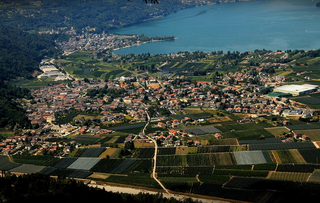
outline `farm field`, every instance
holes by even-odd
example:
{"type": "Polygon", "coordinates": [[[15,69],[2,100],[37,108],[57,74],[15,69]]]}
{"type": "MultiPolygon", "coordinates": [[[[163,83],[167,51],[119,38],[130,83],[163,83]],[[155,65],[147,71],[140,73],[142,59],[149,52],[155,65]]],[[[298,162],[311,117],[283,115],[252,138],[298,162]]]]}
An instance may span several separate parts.
{"type": "Polygon", "coordinates": [[[30,173],[37,173],[42,171],[45,167],[46,166],[39,166],[31,164],[24,164],[22,165],[21,165],[10,170],[10,172],[25,173],[29,174],[30,173]]]}
{"type": "Polygon", "coordinates": [[[200,135],[211,134],[220,133],[221,131],[215,127],[213,126],[206,126],[206,127],[190,128],[185,129],[186,132],[191,133],[195,135],[200,135]]]}
{"type": "Polygon", "coordinates": [[[250,140],[240,140],[239,143],[240,145],[245,144],[265,144],[278,143],[282,143],[282,142],[281,138],[264,138],[266,139],[250,140]]]}
{"type": "Polygon", "coordinates": [[[93,78],[107,80],[126,75],[127,76],[131,75],[131,73],[121,69],[115,64],[108,63],[93,59],[94,53],[95,52],[85,51],[79,51],[81,52],[76,52],[70,55],[63,60],[58,60],[58,62],[60,62],[62,68],[71,74],[76,77],[85,78],[93,78]]]}
{"type": "Polygon", "coordinates": [[[109,173],[113,170],[125,160],[123,159],[101,159],[98,163],[91,168],[91,171],[94,172],[109,173]]]}
{"type": "Polygon", "coordinates": [[[320,129],[320,126],[309,124],[300,124],[298,125],[291,125],[287,126],[289,129],[294,131],[299,130],[307,130],[316,129],[320,129]]]}
{"type": "Polygon", "coordinates": [[[320,169],[320,165],[318,164],[279,164],[277,168],[277,172],[295,172],[308,173],[312,173],[316,170],[318,170],[320,169]]]}
{"type": "Polygon", "coordinates": [[[160,147],[162,148],[158,148],[158,155],[172,155],[176,154],[176,148],[174,147],[166,148],[168,147],[162,147],[164,148],[160,147]]]}
{"type": "Polygon", "coordinates": [[[6,156],[0,156],[0,169],[3,170],[10,170],[21,165],[21,164],[10,162],[9,158],[6,156]]]}
{"type": "Polygon", "coordinates": [[[84,152],[81,156],[82,157],[99,157],[100,154],[104,151],[105,151],[105,148],[99,147],[93,147],[89,148],[85,151],[84,152]]]}
{"type": "Polygon", "coordinates": [[[43,174],[50,175],[55,171],[58,169],[54,167],[47,167],[40,172],[43,174]]]}
{"type": "Polygon", "coordinates": [[[245,165],[262,164],[267,163],[267,161],[262,151],[241,151],[237,152],[234,152],[234,154],[236,161],[238,165],[245,165]]]}
{"type": "Polygon", "coordinates": [[[314,163],[319,164],[320,162],[320,150],[318,149],[300,149],[299,151],[300,153],[307,163],[314,163]]]}
{"type": "Polygon", "coordinates": [[[64,168],[64,169],[68,168],[71,164],[77,160],[77,158],[62,158],[64,159],[60,159],[62,160],[54,166],[57,168],[64,168]]]}
{"type": "Polygon", "coordinates": [[[289,143],[275,143],[257,144],[251,144],[249,145],[249,149],[250,151],[261,150],[277,150],[294,149],[314,149],[316,148],[314,144],[311,142],[293,142],[289,143]]]}
{"type": "Polygon", "coordinates": [[[268,128],[272,127],[272,125],[266,122],[264,123],[260,123],[256,124],[256,123],[236,124],[229,124],[219,125],[215,127],[221,131],[224,138],[236,138],[240,141],[241,140],[255,140],[259,139],[262,134],[266,138],[274,138],[275,136],[263,128],[268,128]]]}
{"type": "Polygon", "coordinates": [[[198,150],[198,147],[188,147],[188,154],[197,154],[198,150]]]}
{"type": "Polygon", "coordinates": [[[91,136],[83,135],[79,135],[74,137],[71,139],[79,143],[84,144],[92,144],[96,142],[96,141],[101,139],[102,138],[91,136]]]}
{"type": "Polygon", "coordinates": [[[126,169],[124,173],[134,173],[138,172],[143,173],[150,173],[152,170],[153,165],[152,164],[152,159],[147,159],[149,160],[144,159],[146,160],[137,160],[130,166],[126,169]]]}
{"type": "MultiPolygon", "coordinates": [[[[60,160],[59,159],[52,156],[28,156],[16,155],[18,156],[13,156],[13,158],[14,162],[24,164],[30,164],[46,166],[53,166],[57,164],[60,160]]],[[[0,165],[2,165],[1,162],[0,165]]]]}
{"type": "Polygon", "coordinates": [[[89,178],[96,179],[106,179],[111,175],[104,173],[93,172],[89,177],[89,178]]]}
{"type": "Polygon", "coordinates": [[[309,182],[320,183],[320,171],[317,171],[313,172],[308,181],[309,182]]]}
{"type": "Polygon", "coordinates": [[[149,188],[160,189],[161,189],[161,187],[154,179],[150,177],[150,174],[128,174],[127,176],[111,175],[104,181],[109,182],[115,183],[128,185],[129,184],[136,186],[149,188]]]}
{"type": "Polygon", "coordinates": [[[181,147],[176,147],[175,154],[178,155],[187,155],[188,153],[188,147],[180,146],[181,147]]]}
{"type": "Polygon", "coordinates": [[[198,174],[212,174],[213,172],[213,167],[211,166],[157,166],[157,168],[156,170],[158,174],[174,174],[187,175],[191,175],[195,176],[198,174]]]}
{"type": "Polygon", "coordinates": [[[78,170],[73,171],[69,176],[68,174],[68,177],[73,178],[79,178],[83,179],[86,178],[92,174],[92,172],[88,171],[78,170]]]}
{"type": "Polygon", "coordinates": [[[155,148],[137,148],[133,157],[138,158],[153,158],[155,150],[155,148]]]}
{"type": "Polygon", "coordinates": [[[189,166],[205,166],[224,165],[232,165],[236,164],[236,161],[233,153],[226,152],[224,153],[220,153],[206,154],[186,155],[188,167],[189,166]]]}
{"type": "Polygon", "coordinates": [[[125,159],[123,162],[113,169],[110,173],[118,174],[122,174],[123,173],[132,165],[136,162],[136,159],[125,159]]]}
{"type": "Polygon", "coordinates": [[[121,137],[119,136],[113,136],[113,137],[105,143],[109,144],[114,143],[121,137]]]}
{"type": "Polygon", "coordinates": [[[89,170],[101,160],[98,158],[79,158],[69,166],[68,165],[68,169],[85,170],[89,170]]]}
{"type": "Polygon", "coordinates": [[[135,148],[141,148],[154,147],[154,143],[148,143],[135,141],[134,144],[135,148]]]}
{"type": "Polygon", "coordinates": [[[211,144],[214,145],[239,145],[238,139],[236,138],[228,138],[224,139],[217,139],[211,140],[211,144]]]}
{"type": "Polygon", "coordinates": [[[267,177],[269,173],[268,171],[249,170],[233,170],[227,169],[229,170],[223,169],[215,169],[213,174],[216,175],[234,176],[249,177],[267,177]]]}
{"type": "Polygon", "coordinates": [[[160,181],[164,183],[164,184],[172,182],[178,183],[176,182],[183,183],[194,183],[198,182],[196,178],[194,177],[161,177],[163,176],[159,177],[160,181]]]}
{"type": "Polygon", "coordinates": [[[265,130],[266,130],[275,136],[283,135],[283,133],[289,133],[289,130],[287,128],[283,127],[275,127],[273,128],[265,128],[265,130]]]}
{"type": "Polygon", "coordinates": [[[297,149],[292,149],[294,150],[275,150],[271,152],[277,157],[280,157],[277,160],[278,165],[279,164],[284,163],[306,163],[306,162],[297,149]]]}
{"type": "Polygon", "coordinates": [[[267,178],[271,179],[278,180],[290,181],[299,182],[307,182],[308,179],[311,175],[311,173],[302,173],[284,172],[271,172],[271,175],[267,178]]]}
{"type": "Polygon", "coordinates": [[[121,151],[121,148],[107,148],[104,152],[100,154],[99,158],[106,158],[108,157],[112,159],[114,158],[118,158],[119,155],[121,151]]]}

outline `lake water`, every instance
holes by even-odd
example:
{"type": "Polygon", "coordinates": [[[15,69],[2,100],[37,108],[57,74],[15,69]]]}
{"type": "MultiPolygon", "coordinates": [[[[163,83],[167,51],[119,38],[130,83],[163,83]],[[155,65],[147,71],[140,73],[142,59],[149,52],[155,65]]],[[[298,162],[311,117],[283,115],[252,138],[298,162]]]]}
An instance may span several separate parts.
{"type": "Polygon", "coordinates": [[[278,50],[299,49],[303,49],[307,50],[320,48],[320,8],[316,7],[318,1],[306,0],[257,0],[259,1],[230,3],[215,5],[210,5],[183,10],[160,19],[153,20],[123,28],[114,31],[114,33],[125,34],[144,34],[148,36],[174,36],[178,38],[173,41],[149,43],[144,45],[127,48],[115,51],[116,54],[143,53],[159,54],[162,53],[176,53],[180,51],[202,51],[207,52],[223,50],[224,51],[252,51],[256,49],[278,50]]]}

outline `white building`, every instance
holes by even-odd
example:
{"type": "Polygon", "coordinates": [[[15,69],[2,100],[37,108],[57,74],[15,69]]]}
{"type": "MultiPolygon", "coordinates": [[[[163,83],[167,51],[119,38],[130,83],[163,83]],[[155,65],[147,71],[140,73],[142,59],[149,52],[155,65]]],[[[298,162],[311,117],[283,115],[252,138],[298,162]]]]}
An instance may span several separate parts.
{"type": "Polygon", "coordinates": [[[274,91],[275,92],[289,93],[293,95],[293,96],[304,95],[313,92],[317,91],[319,87],[318,85],[302,84],[304,85],[286,85],[275,88],[274,91]]]}

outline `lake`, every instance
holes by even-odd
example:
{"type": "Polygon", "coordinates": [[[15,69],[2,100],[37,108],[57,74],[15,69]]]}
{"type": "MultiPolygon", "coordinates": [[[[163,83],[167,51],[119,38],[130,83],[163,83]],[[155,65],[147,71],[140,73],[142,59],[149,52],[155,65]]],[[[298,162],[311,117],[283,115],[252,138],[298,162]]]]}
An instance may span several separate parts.
{"type": "Polygon", "coordinates": [[[143,34],[147,36],[174,36],[178,38],[173,41],[148,43],[138,46],[126,48],[115,51],[116,54],[143,53],[159,54],[168,53],[176,53],[180,51],[199,51],[209,52],[223,50],[224,52],[229,51],[252,51],[256,49],[278,50],[299,49],[307,50],[320,48],[320,8],[315,6],[317,2],[310,0],[257,0],[259,1],[246,2],[228,3],[217,5],[210,5],[183,10],[159,19],[147,21],[142,23],[115,30],[112,32],[122,34],[143,34]]]}

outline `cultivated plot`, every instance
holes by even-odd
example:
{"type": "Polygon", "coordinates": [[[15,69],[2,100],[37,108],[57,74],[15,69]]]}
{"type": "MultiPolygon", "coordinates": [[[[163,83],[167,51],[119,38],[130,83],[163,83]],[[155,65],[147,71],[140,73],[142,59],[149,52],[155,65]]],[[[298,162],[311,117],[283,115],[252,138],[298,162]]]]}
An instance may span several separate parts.
{"type": "Polygon", "coordinates": [[[10,170],[10,172],[25,173],[29,174],[32,173],[38,173],[42,171],[45,167],[46,166],[40,166],[29,164],[24,164],[22,165],[10,170]]]}
{"type": "Polygon", "coordinates": [[[109,173],[113,170],[125,160],[123,159],[101,159],[91,170],[91,171],[96,172],[109,173]]]}
{"type": "Polygon", "coordinates": [[[289,133],[289,130],[285,127],[276,127],[272,128],[265,128],[265,130],[266,130],[275,136],[283,135],[285,133],[289,133]]]}
{"type": "Polygon", "coordinates": [[[184,130],[189,133],[191,133],[197,135],[213,134],[217,133],[221,133],[221,131],[215,127],[213,126],[205,126],[207,127],[191,128],[184,130]]]}
{"type": "Polygon", "coordinates": [[[106,157],[113,158],[118,158],[119,155],[121,151],[121,148],[107,148],[104,152],[100,154],[99,158],[108,158],[106,157]]]}
{"type": "Polygon", "coordinates": [[[249,149],[250,151],[261,150],[269,150],[294,149],[312,149],[316,148],[314,144],[311,142],[294,142],[290,143],[274,143],[256,144],[251,144],[249,145],[249,149]]]}
{"type": "Polygon", "coordinates": [[[130,166],[136,162],[136,159],[125,159],[122,163],[112,170],[111,173],[120,174],[125,172],[130,166]]]}
{"type": "Polygon", "coordinates": [[[77,158],[64,158],[54,167],[61,168],[68,168],[71,164],[77,160],[77,158]]]}
{"type": "Polygon", "coordinates": [[[294,131],[297,130],[305,130],[316,129],[320,129],[320,126],[309,124],[302,124],[300,125],[291,125],[287,126],[289,129],[294,131]]]}
{"type": "Polygon", "coordinates": [[[92,173],[92,172],[80,170],[76,170],[74,171],[69,175],[68,176],[68,177],[75,178],[85,178],[91,175],[92,173]]]}
{"type": "Polygon", "coordinates": [[[302,156],[307,163],[314,163],[319,164],[320,162],[320,149],[300,149],[299,151],[302,156]]]}
{"type": "Polygon", "coordinates": [[[94,166],[100,161],[100,158],[79,158],[69,166],[68,169],[89,170],[94,166]]]}
{"type": "Polygon", "coordinates": [[[267,163],[266,159],[263,154],[262,151],[240,151],[238,152],[234,152],[235,157],[238,165],[247,165],[258,164],[262,164],[267,163]]]}
{"type": "Polygon", "coordinates": [[[93,148],[89,148],[80,156],[83,157],[99,157],[99,156],[105,149],[106,148],[98,147],[91,147],[93,148]]]}
{"type": "Polygon", "coordinates": [[[281,138],[265,138],[267,139],[251,140],[239,140],[239,144],[241,145],[242,144],[264,144],[269,143],[267,144],[274,143],[282,143],[282,142],[281,138]]]}
{"type": "Polygon", "coordinates": [[[320,171],[317,171],[313,172],[308,181],[309,182],[320,183],[320,171]]]}
{"type": "Polygon", "coordinates": [[[277,168],[277,172],[293,172],[308,173],[312,173],[316,170],[318,170],[320,169],[320,165],[316,164],[279,164],[277,168]]]}
{"type": "Polygon", "coordinates": [[[0,170],[10,170],[21,165],[21,164],[14,163],[10,162],[9,158],[6,156],[0,156],[0,170]]]}
{"type": "Polygon", "coordinates": [[[47,167],[41,171],[41,173],[46,175],[50,175],[56,170],[58,169],[54,167],[47,167]]]}
{"type": "Polygon", "coordinates": [[[288,181],[301,182],[307,182],[308,178],[310,177],[311,173],[302,173],[284,172],[272,172],[269,178],[269,179],[280,180],[288,181]]]}

